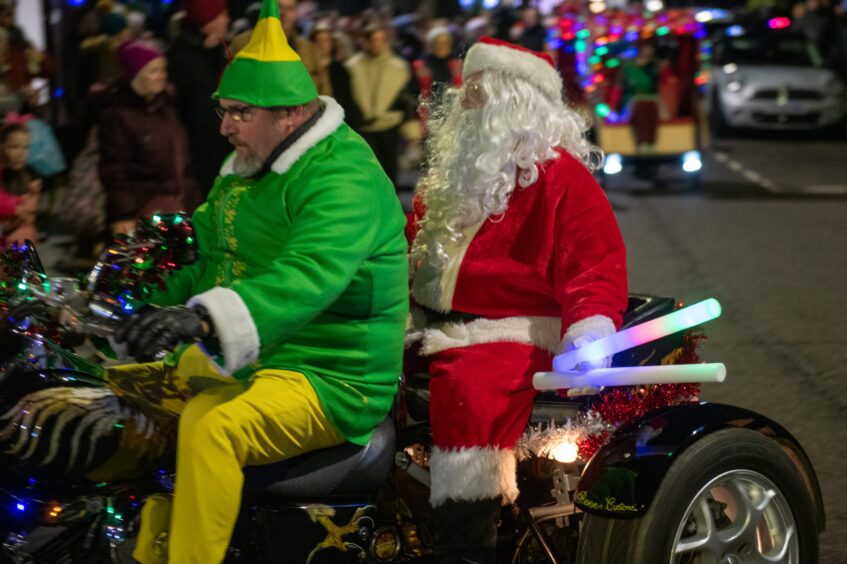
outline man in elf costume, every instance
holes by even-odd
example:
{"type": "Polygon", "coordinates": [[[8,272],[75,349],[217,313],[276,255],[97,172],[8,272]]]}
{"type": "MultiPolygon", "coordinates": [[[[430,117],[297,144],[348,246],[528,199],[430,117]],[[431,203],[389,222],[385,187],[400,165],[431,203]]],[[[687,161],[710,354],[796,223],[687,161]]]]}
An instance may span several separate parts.
{"type": "Polygon", "coordinates": [[[142,527],[134,557],[142,562],[210,563],[223,561],[239,510],[244,466],[266,464],[347,441],[363,446],[391,408],[402,363],[403,331],[408,312],[408,267],[403,215],[393,187],[365,142],[343,122],[343,111],[333,99],[318,96],[308,72],[286,41],[275,0],[266,0],[251,41],[228,66],[214,95],[219,100],[220,130],[236,148],[225,161],[206,202],[192,216],[201,258],[168,278],[166,289],[123,328],[117,338],[142,362],[181,343],[195,343],[151,366],[186,382],[215,380],[216,384],[197,392],[181,409],[177,453],[177,475],[173,503],[159,497],[149,500],[142,514],[142,527]],[[166,555],[159,541],[169,529],[166,555]]]}
{"type": "MultiPolygon", "coordinates": [[[[421,354],[430,359],[430,410],[434,444],[430,465],[432,477],[431,501],[440,521],[436,553],[439,562],[493,562],[500,503],[511,503],[518,495],[513,448],[528,423],[535,392],[532,386],[533,372],[550,370],[553,355],[616,332],[627,304],[625,248],[608,201],[588,169],[601,161],[599,152],[585,140],[586,121],[562,102],[562,82],[549,56],[494,39],[483,38],[468,51],[463,70],[464,87],[450,89],[430,120],[429,167],[420,183],[408,234],[411,238],[413,317],[421,354]]],[[[571,390],[572,395],[594,390],[571,390]]]]}

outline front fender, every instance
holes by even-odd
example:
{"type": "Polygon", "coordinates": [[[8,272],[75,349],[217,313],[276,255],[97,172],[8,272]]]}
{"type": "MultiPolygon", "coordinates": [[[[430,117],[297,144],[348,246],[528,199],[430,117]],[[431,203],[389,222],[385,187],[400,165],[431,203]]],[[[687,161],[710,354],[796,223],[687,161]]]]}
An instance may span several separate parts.
{"type": "Polygon", "coordinates": [[[823,530],[825,522],[820,488],[813,468],[803,449],[790,433],[771,419],[746,409],[722,404],[701,403],[664,408],[654,411],[619,429],[588,463],[577,486],[575,497],[577,507],[587,512],[612,517],[637,517],[647,512],[669,468],[683,451],[702,437],[719,430],[733,427],[751,429],[771,438],[781,445],[801,475],[817,508],[819,531],[823,530]]]}

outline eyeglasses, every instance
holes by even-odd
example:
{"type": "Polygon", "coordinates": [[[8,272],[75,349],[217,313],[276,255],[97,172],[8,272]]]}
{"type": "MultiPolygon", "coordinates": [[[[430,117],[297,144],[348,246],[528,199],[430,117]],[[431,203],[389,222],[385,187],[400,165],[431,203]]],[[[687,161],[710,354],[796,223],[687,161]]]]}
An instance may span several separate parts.
{"type": "Polygon", "coordinates": [[[254,106],[246,106],[225,108],[221,106],[217,106],[214,111],[222,121],[228,114],[232,120],[236,122],[248,122],[252,120],[254,113],[253,115],[254,106]]]}

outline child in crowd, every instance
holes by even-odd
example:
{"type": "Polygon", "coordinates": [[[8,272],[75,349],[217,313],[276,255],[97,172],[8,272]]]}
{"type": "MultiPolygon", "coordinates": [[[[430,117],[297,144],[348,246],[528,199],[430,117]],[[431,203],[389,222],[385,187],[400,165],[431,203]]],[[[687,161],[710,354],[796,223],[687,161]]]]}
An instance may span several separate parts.
{"type": "Polygon", "coordinates": [[[2,230],[2,238],[8,243],[15,242],[22,243],[27,239],[37,241],[36,216],[42,181],[27,164],[31,139],[31,135],[24,123],[8,122],[0,130],[0,164],[2,164],[2,182],[0,186],[0,226],[2,230]]]}

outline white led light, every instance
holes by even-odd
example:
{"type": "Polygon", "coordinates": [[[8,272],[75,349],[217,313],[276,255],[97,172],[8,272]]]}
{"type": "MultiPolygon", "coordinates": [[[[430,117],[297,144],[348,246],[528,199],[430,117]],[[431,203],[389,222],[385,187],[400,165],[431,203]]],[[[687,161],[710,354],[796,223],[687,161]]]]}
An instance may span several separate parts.
{"type": "Polygon", "coordinates": [[[685,172],[689,173],[693,173],[698,171],[702,169],[702,162],[699,151],[689,151],[683,155],[683,162],[682,167],[685,172]]]}
{"type": "Polygon", "coordinates": [[[578,446],[574,443],[568,440],[564,440],[551,449],[550,453],[550,457],[559,462],[568,463],[576,461],[578,457],[578,446]]]}
{"type": "Polygon", "coordinates": [[[604,174],[612,175],[620,173],[623,168],[621,155],[617,154],[612,154],[607,156],[603,169],[604,174]]]}

